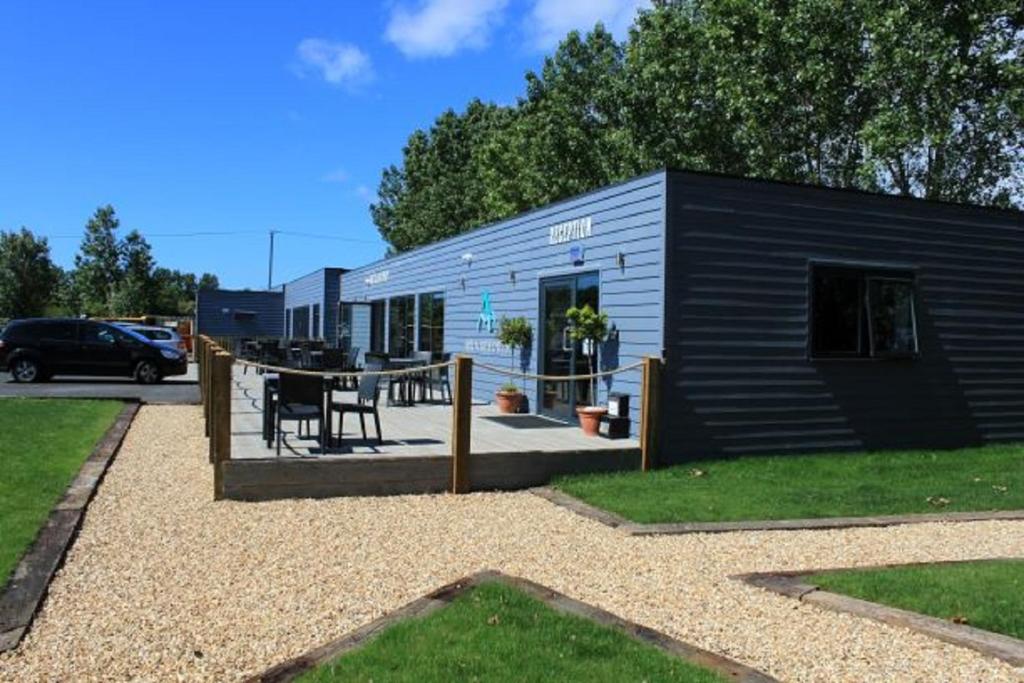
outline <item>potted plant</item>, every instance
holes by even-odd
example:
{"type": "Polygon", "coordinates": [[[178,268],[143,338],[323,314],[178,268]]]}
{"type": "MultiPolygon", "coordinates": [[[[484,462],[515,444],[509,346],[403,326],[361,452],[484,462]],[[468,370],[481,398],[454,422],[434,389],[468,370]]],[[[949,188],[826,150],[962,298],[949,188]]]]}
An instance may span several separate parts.
{"type": "MultiPolygon", "coordinates": [[[[598,345],[608,337],[608,317],[606,313],[594,310],[588,303],[581,307],[570,307],[565,314],[569,324],[569,336],[572,341],[581,343],[583,352],[588,358],[588,366],[593,374],[596,370],[598,345]]],[[[607,413],[607,407],[597,407],[597,377],[591,380],[590,407],[578,407],[576,411],[584,434],[590,436],[597,436],[602,416],[607,413]]]]}
{"type": "MultiPolygon", "coordinates": [[[[532,327],[526,318],[521,316],[512,318],[502,317],[499,324],[497,335],[498,340],[510,349],[512,361],[512,370],[515,371],[515,361],[517,350],[527,348],[532,340],[532,327]]],[[[496,402],[500,411],[504,413],[518,413],[522,405],[523,395],[520,389],[513,381],[509,380],[500,387],[496,393],[496,402]]]]}

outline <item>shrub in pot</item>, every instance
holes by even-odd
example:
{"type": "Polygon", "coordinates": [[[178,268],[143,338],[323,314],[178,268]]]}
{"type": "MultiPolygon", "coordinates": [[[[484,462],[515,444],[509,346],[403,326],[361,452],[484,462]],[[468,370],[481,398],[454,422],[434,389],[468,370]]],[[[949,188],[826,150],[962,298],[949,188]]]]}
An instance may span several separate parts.
{"type": "MultiPolygon", "coordinates": [[[[525,317],[520,316],[512,318],[502,317],[499,323],[497,337],[499,341],[510,349],[512,361],[512,372],[515,373],[515,360],[518,350],[527,348],[532,341],[532,326],[525,317]]],[[[502,385],[496,393],[496,403],[500,411],[504,413],[518,413],[522,408],[523,394],[514,382],[510,381],[502,385]]]]}
{"type": "MultiPolygon", "coordinates": [[[[588,303],[581,307],[571,307],[566,314],[569,325],[569,337],[575,342],[581,342],[584,354],[587,356],[590,373],[596,373],[597,364],[598,346],[608,337],[608,317],[606,313],[595,311],[588,303]]],[[[591,380],[590,402],[592,406],[576,408],[581,427],[585,435],[594,436],[598,434],[601,417],[607,413],[607,408],[596,406],[598,382],[596,377],[591,380]]]]}

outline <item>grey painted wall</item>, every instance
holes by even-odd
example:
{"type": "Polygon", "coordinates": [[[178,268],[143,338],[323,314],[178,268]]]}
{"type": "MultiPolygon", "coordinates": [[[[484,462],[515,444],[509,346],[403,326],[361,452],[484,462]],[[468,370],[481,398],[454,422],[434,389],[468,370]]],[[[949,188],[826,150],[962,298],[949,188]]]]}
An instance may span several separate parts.
{"type": "Polygon", "coordinates": [[[1022,214],[866,194],[670,171],[668,183],[667,359],[662,416],[664,455],[674,460],[711,456],[783,452],[912,447],[950,447],[1024,438],[1024,224],[1022,214]],[[915,360],[810,360],[808,356],[809,261],[813,259],[906,265],[916,270],[920,357],[915,360]]]}
{"type": "Polygon", "coordinates": [[[247,337],[274,337],[281,336],[283,332],[283,293],[267,291],[211,290],[200,290],[197,295],[196,320],[196,333],[214,336],[247,337]],[[245,312],[255,313],[254,317],[248,317],[245,312]]]}
{"type": "MultiPolygon", "coordinates": [[[[340,295],[340,279],[345,270],[338,268],[321,268],[284,285],[284,308],[290,309],[317,304],[321,305],[320,322],[318,328],[310,332],[311,337],[324,339],[332,346],[337,340],[337,306],[340,295]]],[[[312,326],[312,311],[309,318],[312,326]]]]}
{"type": "MultiPolygon", "coordinates": [[[[619,366],[629,365],[645,355],[661,353],[663,334],[663,250],[665,214],[665,173],[658,172],[552,205],[456,237],[350,271],[342,276],[342,299],[346,301],[369,301],[407,294],[441,291],[445,294],[445,351],[473,355],[476,359],[503,367],[511,366],[510,354],[496,343],[495,334],[477,330],[483,291],[489,292],[496,317],[527,316],[535,329],[535,342],[529,354],[528,371],[536,372],[538,355],[539,278],[592,271],[600,273],[600,305],[620,331],[618,344],[606,348],[605,359],[619,366]],[[567,243],[549,244],[549,229],[556,224],[589,216],[592,221],[592,237],[567,243]],[[584,263],[573,266],[568,253],[573,243],[585,246],[584,263]],[[621,251],[626,263],[621,269],[615,261],[621,251]]],[[[635,428],[641,375],[637,370],[615,376],[611,382],[601,383],[600,396],[603,401],[608,389],[630,393],[635,428]]],[[[506,378],[478,369],[474,372],[474,397],[492,401],[494,392],[506,378]]],[[[525,386],[532,411],[537,406],[537,386],[532,381],[525,386]]]]}

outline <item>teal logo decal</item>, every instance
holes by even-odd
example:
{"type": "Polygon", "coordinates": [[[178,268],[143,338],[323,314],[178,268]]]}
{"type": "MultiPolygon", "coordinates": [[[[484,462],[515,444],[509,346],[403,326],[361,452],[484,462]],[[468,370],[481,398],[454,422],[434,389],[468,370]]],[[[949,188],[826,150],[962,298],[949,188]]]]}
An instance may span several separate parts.
{"type": "Polygon", "coordinates": [[[486,331],[491,333],[495,332],[496,318],[491,305],[490,293],[485,290],[481,296],[481,310],[477,322],[477,331],[486,331]]]}

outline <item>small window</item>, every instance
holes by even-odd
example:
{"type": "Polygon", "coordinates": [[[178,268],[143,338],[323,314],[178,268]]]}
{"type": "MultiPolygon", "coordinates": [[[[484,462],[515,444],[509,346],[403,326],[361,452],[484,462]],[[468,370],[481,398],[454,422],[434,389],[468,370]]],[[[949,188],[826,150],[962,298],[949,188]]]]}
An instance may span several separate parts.
{"type": "Polygon", "coordinates": [[[848,267],[816,266],[812,269],[812,283],[810,321],[812,358],[877,358],[914,356],[918,351],[917,330],[914,303],[914,275],[902,271],[848,267]]]}

